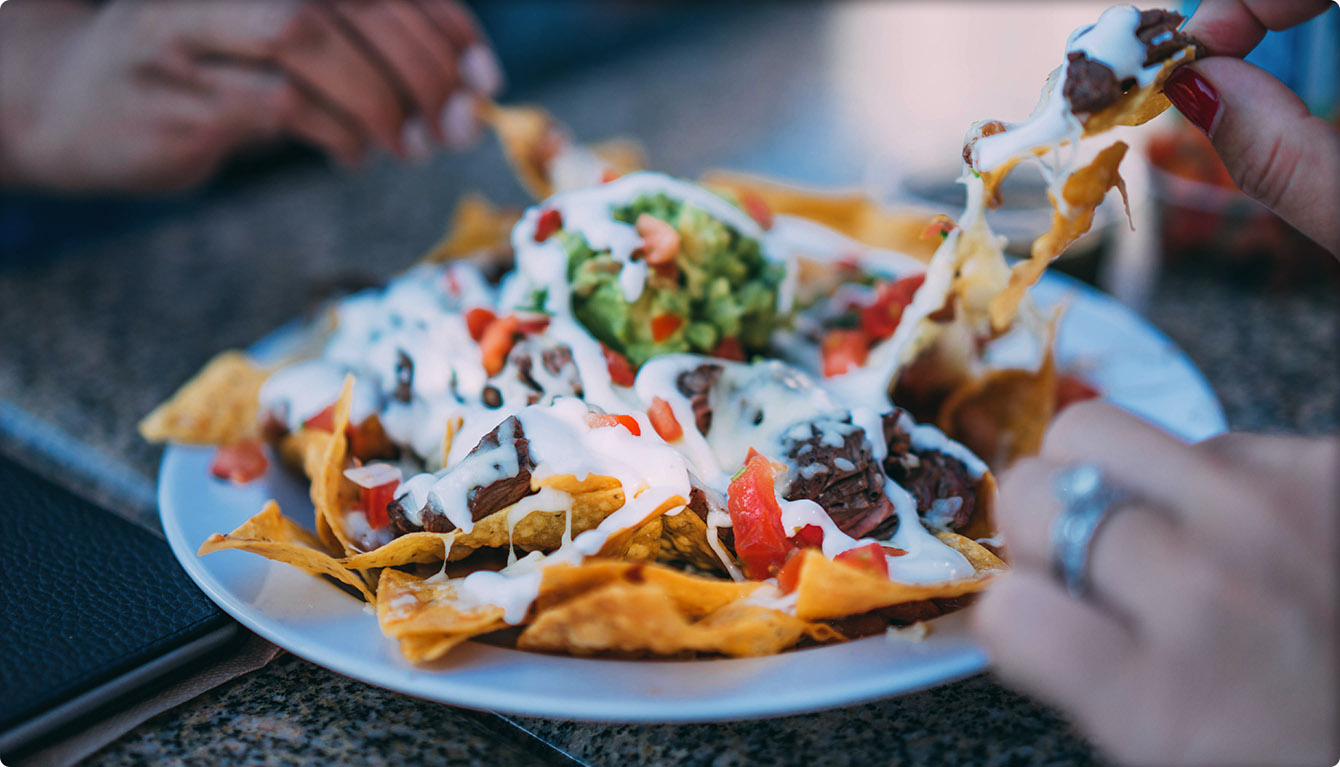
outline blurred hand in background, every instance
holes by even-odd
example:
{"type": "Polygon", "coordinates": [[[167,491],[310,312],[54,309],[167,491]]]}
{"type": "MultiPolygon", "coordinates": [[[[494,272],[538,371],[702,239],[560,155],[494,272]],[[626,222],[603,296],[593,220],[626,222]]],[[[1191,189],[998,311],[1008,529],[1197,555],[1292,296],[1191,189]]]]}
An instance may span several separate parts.
{"type": "Polygon", "coordinates": [[[501,69],[471,14],[452,0],[342,0],[242,2],[115,0],[98,5],[72,0],[10,0],[0,11],[0,185],[67,192],[164,191],[185,188],[206,179],[233,153],[289,137],[312,145],[347,163],[357,162],[374,146],[405,160],[423,157],[436,145],[461,146],[477,133],[474,99],[496,94],[502,85],[501,69]]]}

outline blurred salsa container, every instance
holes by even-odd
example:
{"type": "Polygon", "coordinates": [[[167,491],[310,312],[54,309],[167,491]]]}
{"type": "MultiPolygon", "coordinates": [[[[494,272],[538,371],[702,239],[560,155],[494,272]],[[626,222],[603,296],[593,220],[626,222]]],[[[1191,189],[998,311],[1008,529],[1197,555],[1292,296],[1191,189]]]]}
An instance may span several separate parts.
{"type": "Polygon", "coordinates": [[[1159,204],[1161,246],[1166,266],[1174,268],[1181,266],[1212,269],[1224,277],[1261,284],[1268,289],[1284,289],[1320,279],[1340,282],[1340,262],[1267,208],[1241,191],[1234,183],[1206,136],[1179,116],[1150,139],[1147,146],[1153,192],[1159,204]]]}
{"type": "MultiPolygon", "coordinates": [[[[1237,188],[1205,136],[1176,114],[1147,144],[1153,192],[1159,204],[1164,261],[1171,267],[1188,264],[1224,271],[1225,275],[1264,285],[1267,289],[1283,289],[1320,279],[1340,286],[1340,269],[1335,258],[1237,188]]],[[[1332,7],[1311,20],[1288,30],[1270,31],[1245,60],[1266,71],[1300,96],[1311,112],[1340,127],[1340,8],[1332,7]]],[[[1182,0],[1180,10],[1189,17],[1198,4],[1195,0],[1182,0]]]]}

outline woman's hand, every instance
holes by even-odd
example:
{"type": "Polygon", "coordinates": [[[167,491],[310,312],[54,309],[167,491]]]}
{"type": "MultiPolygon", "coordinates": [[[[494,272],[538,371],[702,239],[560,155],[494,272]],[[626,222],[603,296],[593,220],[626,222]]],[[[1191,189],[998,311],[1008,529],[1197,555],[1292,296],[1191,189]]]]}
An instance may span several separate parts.
{"type": "Polygon", "coordinates": [[[1174,71],[1165,87],[1165,93],[1182,114],[1208,134],[1236,184],[1334,254],[1340,255],[1340,186],[1340,132],[1324,120],[1311,115],[1300,98],[1268,73],[1241,60],[1260,42],[1267,30],[1285,30],[1326,11],[1335,4],[1326,0],[1204,0],[1185,26],[1185,31],[1203,42],[1211,56],[1174,71]]]}
{"type": "Polygon", "coordinates": [[[1331,764],[1340,754],[1336,739],[1336,683],[1337,485],[1340,445],[1336,440],[1231,434],[1191,446],[1106,403],[1082,403],[1066,409],[1050,429],[1039,457],[1021,461],[1002,478],[999,517],[1015,569],[984,595],[973,621],[1002,676],[1072,713],[1081,728],[1118,760],[1154,764],[1331,764]],[[1139,500],[1116,507],[1095,534],[1088,562],[1092,598],[1075,600],[1050,575],[1050,525],[1060,508],[1052,493],[1053,479],[1062,468],[1095,462],[1109,481],[1134,493],[1139,500]]]}
{"type": "Polygon", "coordinates": [[[471,16],[452,0],[352,0],[235,2],[116,0],[96,8],[62,0],[18,0],[0,10],[0,94],[5,112],[0,122],[0,182],[72,191],[173,189],[188,186],[208,176],[233,151],[288,135],[320,147],[345,162],[357,162],[371,145],[405,158],[426,154],[434,143],[462,144],[474,133],[473,94],[493,95],[501,85],[501,72],[471,16]]]}

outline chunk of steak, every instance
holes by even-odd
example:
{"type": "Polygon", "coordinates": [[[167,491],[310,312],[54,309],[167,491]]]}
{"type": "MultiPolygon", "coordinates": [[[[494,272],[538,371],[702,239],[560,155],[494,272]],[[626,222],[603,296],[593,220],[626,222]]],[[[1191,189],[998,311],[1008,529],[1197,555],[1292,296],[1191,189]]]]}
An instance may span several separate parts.
{"type": "Polygon", "coordinates": [[[1147,46],[1144,66],[1149,66],[1167,59],[1177,52],[1188,46],[1195,46],[1198,58],[1205,54],[1204,46],[1199,40],[1177,29],[1184,19],[1180,13],[1159,9],[1149,9],[1140,12],[1140,19],[1135,35],[1147,46]]]}
{"type": "Polygon", "coordinates": [[[531,488],[531,474],[536,465],[529,452],[529,441],[524,435],[520,421],[513,415],[482,438],[480,442],[463,461],[480,452],[491,450],[510,443],[516,454],[518,474],[497,480],[488,485],[472,489],[466,499],[473,520],[477,521],[524,498],[534,492],[531,488]]]}
{"type": "Polygon", "coordinates": [[[1068,56],[1068,62],[1063,89],[1063,93],[1070,105],[1072,112],[1079,114],[1097,112],[1113,103],[1122,96],[1123,89],[1113,70],[1103,62],[1089,58],[1084,52],[1070,52],[1068,56]]]}
{"type": "Polygon", "coordinates": [[[783,437],[786,459],[790,466],[789,483],[784,496],[787,500],[810,499],[819,504],[843,532],[855,538],[863,537],[881,526],[896,528],[897,520],[892,503],[884,493],[884,474],[872,455],[870,444],[863,429],[836,419],[819,419],[789,429],[783,437]]]}
{"type": "MultiPolygon", "coordinates": [[[[1120,82],[1111,68],[1103,62],[1088,58],[1085,52],[1069,52],[1063,92],[1074,113],[1081,114],[1098,112],[1113,103],[1137,84],[1132,77],[1120,82]]],[[[1204,46],[1195,38],[1176,29],[1183,19],[1179,13],[1158,9],[1150,9],[1141,12],[1135,35],[1146,47],[1146,56],[1142,66],[1149,67],[1164,61],[1187,46],[1195,46],[1198,56],[1204,55],[1204,46]]]]}
{"type": "MultiPolygon", "coordinates": [[[[550,400],[559,396],[583,396],[583,389],[579,373],[570,348],[565,344],[540,336],[529,336],[517,342],[510,351],[502,371],[498,374],[498,378],[510,376],[520,381],[526,392],[527,405],[550,400]]],[[[503,403],[498,387],[486,387],[485,404],[491,407],[498,407],[503,403]],[[496,404],[490,403],[489,396],[496,398],[496,404]],[[492,388],[492,396],[487,392],[492,388]]]]}
{"type": "MultiPolygon", "coordinates": [[[[690,476],[691,490],[687,506],[688,510],[706,522],[710,511],[717,511],[728,514],[725,498],[719,493],[703,484],[692,472],[690,476]]],[[[722,527],[717,530],[718,539],[728,545],[733,547],[733,531],[731,527],[722,527]]]]}
{"type": "Polygon", "coordinates": [[[920,450],[913,447],[910,434],[900,423],[904,411],[897,409],[881,417],[887,450],[883,467],[888,476],[909,492],[916,501],[919,515],[931,528],[957,530],[967,525],[972,517],[976,502],[976,481],[962,462],[956,458],[935,450],[920,450]]]}
{"type": "MultiPolygon", "coordinates": [[[[470,490],[467,495],[467,505],[473,520],[477,521],[513,504],[534,492],[531,487],[531,475],[536,465],[529,451],[529,442],[524,435],[520,421],[514,417],[509,417],[481,439],[476,446],[462,461],[469,461],[484,453],[502,448],[515,450],[517,473],[470,490]]],[[[387,509],[390,522],[398,534],[421,531],[444,533],[455,529],[455,525],[431,500],[419,510],[421,525],[416,525],[410,518],[404,505],[412,497],[408,495],[391,503],[387,509]]]]}
{"type": "Polygon", "coordinates": [[[712,418],[712,409],[710,401],[710,391],[722,372],[722,366],[714,363],[704,363],[691,370],[681,372],[676,381],[676,387],[682,395],[689,399],[694,415],[696,427],[701,434],[706,435],[710,429],[712,418]]]}

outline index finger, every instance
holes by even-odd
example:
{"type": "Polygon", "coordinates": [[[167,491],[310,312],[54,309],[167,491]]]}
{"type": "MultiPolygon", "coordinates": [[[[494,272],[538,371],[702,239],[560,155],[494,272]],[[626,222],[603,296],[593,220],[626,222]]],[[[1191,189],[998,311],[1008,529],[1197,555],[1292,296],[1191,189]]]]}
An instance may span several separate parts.
{"type": "Polygon", "coordinates": [[[1321,14],[1333,5],[1332,0],[1204,0],[1182,30],[1201,41],[1211,55],[1243,57],[1252,51],[1268,31],[1278,31],[1290,28],[1321,14]]]}

